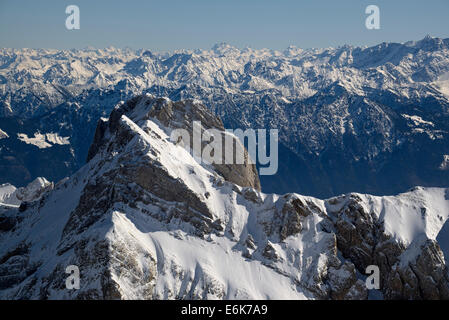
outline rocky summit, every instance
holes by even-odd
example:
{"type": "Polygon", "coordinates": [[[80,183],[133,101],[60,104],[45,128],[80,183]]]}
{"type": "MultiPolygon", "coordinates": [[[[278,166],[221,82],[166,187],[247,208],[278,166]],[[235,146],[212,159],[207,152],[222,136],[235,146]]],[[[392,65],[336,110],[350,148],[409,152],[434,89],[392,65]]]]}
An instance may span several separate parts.
{"type": "MultiPolygon", "coordinates": [[[[449,299],[448,244],[449,189],[418,187],[400,195],[383,197],[352,193],[324,200],[292,193],[282,195],[261,193],[259,179],[255,166],[250,164],[218,166],[202,163],[188,151],[190,147],[169,139],[173,130],[183,128],[190,132],[193,119],[201,122],[201,130],[212,128],[224,132],[222,121],[196,100],[174,101],[145,94],[120,103],[113,109],[109,117],[99,120],[87,158],[87,163],[71,176],[43,189],[35,199],[21,203],[19,208],[7,207],[0,215],[0,299],[284,299],[449,299]],[[371,265],[379,269],[379,290],[366,286],[367,270],[371,265]],[[79,268],[79,288],[67,288],[68,268],[79,268]]],[[[4,185],[9,195],[13,187],[4,185]]]]}

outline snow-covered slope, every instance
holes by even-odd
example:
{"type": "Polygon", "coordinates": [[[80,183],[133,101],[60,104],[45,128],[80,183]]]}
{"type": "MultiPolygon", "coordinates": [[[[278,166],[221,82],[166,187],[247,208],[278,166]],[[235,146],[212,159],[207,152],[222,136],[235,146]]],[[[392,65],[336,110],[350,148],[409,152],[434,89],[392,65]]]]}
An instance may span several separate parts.
{"type": "Polygon", "coordinates": [[[16,187],[8,183],[0,185],[0,203],[6,203],[6,200],[16,191],[16,187]]]}
{"type": "Polygon", "coordinates": [[[350,93],[364,96],[370,90],[380,89],[402,97],[419,97],[434,96],[437,90],[445,94],[444,84],[449,70],[448,60],[449,40],[429,37],[416,42],[398,43],[385,43],[367,48],[346,46],[335,48],[302,50],[291,47],[283,52],[265,49],[257,50],[248,48],[241,50],[225,44],[216,45],[212,50],[183,50],[164,54],[142,50],[118,49],[53,50],[49,49],[0,49],[0,91],[3,95],[2,106],[4,114],[35,114],[62,103],[86,90],[94,88],[112,88],[118,84],[129,86],[136,92],[155,86],[163,90],[185,86],[196,86],[205,90],[221,88],[231,94],[239,92],[255,93],[268,90],[275,96],[282,95],[283,101],[300,100],[310,97],[337,82],[350,93]],[[26,103],[34,101],[33,105],[26,103]]]}
{"type": "Polygon", "coordinates": [[[0,206],[7,207],[14,206],[18,206],[24,202],[30,202],[34,201],[39,200],[42,194],[49,190],[53,189],[53,184],[42,177],[39,177],[34,180],[25,187],[16,188],[16,187],[8,183],[0,185],[0,206]]]}
{"type": "Polygon", "coordinates": [[[280,195],[263,193],[252,187],[255,181],[250,171],[244,171],[237,182],[214,166],[199,163],[181,144],[170,141],[170,132],[188,115],[202,115],[203,130],[210,126],[220,129],[220,121],[196,101],[173,102],[148,95],[143,95],[115,107],[109,118],[99,121],[87,164],[69,178],[58,183],[38,201],[0,215],[0,299],[56,299],[61,298],[116,299],[364,299],[368,297],[363,275],[367,265],[378,265],[381,271],[382,294],[386,298],[449,298],[449,280],[443,254],[436,240],[448,243],[443,229],[449,213],[449,190],[441,188],[418,188],[397,196],[379,197],[360,194],[350,194],[325,200],[293,194],[280,195]],[[71,264],[80,268],[80,289],[65,289],[66,269],[71,264]]]}

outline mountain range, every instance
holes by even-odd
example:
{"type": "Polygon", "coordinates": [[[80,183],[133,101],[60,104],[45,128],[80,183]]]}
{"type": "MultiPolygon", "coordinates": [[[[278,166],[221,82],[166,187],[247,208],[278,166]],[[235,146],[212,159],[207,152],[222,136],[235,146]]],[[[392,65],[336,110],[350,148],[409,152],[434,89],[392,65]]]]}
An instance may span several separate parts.
{"type": "MultiPolygon", "coordinates": [[[[281,195],[262,192],[255,165],[247,161],[243,164],[214,165],[199,161],[189,151],[189,146],[171,138],[173,130],[183,128],[192,136],[195,129],[188,124],[201,120],[201,132],[214,128],[221,135],[227,134],[222,121],[198,100],[174,100],[143,94],[116,105],[108,117],[99,119],[85,164],[71,176],[55,183],[39,178],[25,188],[17,189],[10,184],[0,186],[0,199],[13,204],[0,206],[0,299],[356,299],[449,299],[448,257],[449,253],[449,188],[430,188],[418,187],[395,196],[375,196],[358,193],[349,193],[324,200],[292,193],[281,195]],[[366,287],[368,268],[373,266],[379,269],[379,289],[366,287]],[[79,288],[67,288],[68,268],[79,268],[79,288]]],[[[51,143],[56,136],[44,136],[39,143],[51,143]]],[[[231,134],[237,144],[239,139],[231,134]]]]}
{"type": "Polygon", "coordinates": [[[0,183],[9,183],[21,187],[41,176],[55,182],[74,173],[85,164],[98,120],[108,116],[114,106],[141,93],[148,93],[173,100],[194,99],[201,101],[230,128],[279,129],[279,169],[276,175],[260,177],[262,190],[268,193],[294,192],[315,197],[327,198],[349,192],[370,193],[376,195],[391,195],[404,192],[415,186],[434,187],[448,187],[449,176],[449,39],[427,37],[421,40],[402,43],[384,43],[371,47],[344,47],[306,50],[290,47],[283,51],[264,49],[238,49],[226,44],[218,44],[210,50],[185,50],[163,53],[139,50],[109,48],[105,49],[62,50],[40,49],[0,49],[0,183]]]}

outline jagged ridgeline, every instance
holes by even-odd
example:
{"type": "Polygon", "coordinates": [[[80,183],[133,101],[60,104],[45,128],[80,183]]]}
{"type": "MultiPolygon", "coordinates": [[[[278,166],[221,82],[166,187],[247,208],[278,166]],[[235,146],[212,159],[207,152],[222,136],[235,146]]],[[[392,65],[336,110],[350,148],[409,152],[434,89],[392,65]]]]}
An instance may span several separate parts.
{"type": "Polygon", "coordinates": [[[293,192],[325,198],[348,192],[360,192],[380,195],[397,194],[415,186],[447,187],[449,179],[449,104],[448,99],[449,39],[427,37],[419,41],[403,43],[384,43],[368,48],[346,47],[304,50],[290,46],[286,51],[239,49],[223,44],[215,46],[212,50],[187,50],[163,54],[155,52],[113,49],[93,50],[0,49],[0,183],[9,183],[21,187],[41,175],[52,181],[57,181],[75,172],[84,164],[99,117],[108,117],[113,106],[145,91],[175,101],[191,98],[198,99],[223,120],[224,128],[279,129],[279,169],[276,175],[260,177],[263,192],[293,192]]]}
{"type": "MultiPolygon", "coordinates": [[[[259,191],[257,171],[249,164],[222,168],[199,162],[184,146],[169,138],[175,128],[189,128],[192,119],[200,119],[204,129],[211,127],[223,130],[221,121],[201,104],[193,100],[173,102],[168,99],[158,99],[150,95],[141,95],[115,107],[109,118],[100,120],[88,156],[88,162],[69,178],[53,185],[41,180],[31,186],[35,196],[20,204],[19,208],[4,208],[0,213],[0,299],[336,299],[365,299],[369,297],[386,298],[449,299],[449,282],[446,258],[449,254],[448,240],[449,190],[442,188],[417,188],[397,196],[379,197],[353,193],[325,200],[290,193],[284,195],[268,194],[259,191]],[[365,269],[374,264],[380,269],[380,291],[368,291],[364,280],[365,269]],[[66,289],[67,266],[80,268],[79,289],[66,289]]],[[[11,195],[15,192],[10,185],[5,187],[11,195]]]]}

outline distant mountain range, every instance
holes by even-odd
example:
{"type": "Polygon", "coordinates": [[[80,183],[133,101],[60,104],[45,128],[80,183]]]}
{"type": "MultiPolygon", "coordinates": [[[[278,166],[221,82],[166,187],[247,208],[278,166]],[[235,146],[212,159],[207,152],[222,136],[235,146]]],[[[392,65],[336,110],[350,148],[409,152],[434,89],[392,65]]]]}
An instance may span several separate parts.
{"type": "Polygon", "coordinates": [[[114,105],[135,95],[144,92],[177,100],[190,98],[200,100],[222,119],[226,128],[278,128],[280,137],[279,156],[279,171],[275,176],[261,176],[262,191],[279,193],[293,192],[320,197],[328,197],[353,191],[381,195],[400,193],[416,186],[448,187],[449,181],[449,40],[429,37],[419,41],[403,43],[384,43],[368,48],[346,47],[306,50],[290,47],[283,52],[265,49],[238,49],[225,44],[216,45],[210,50],[186,50],[170,53],[157,53],[146,50],[110,49],[98,50],[0,49],[0,182],[23,186],[41,175],[54,182],[73,173],[85,163],[98,119],[108,115],[114,105]]]}

